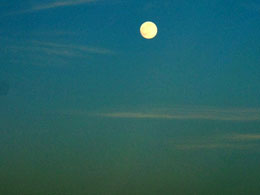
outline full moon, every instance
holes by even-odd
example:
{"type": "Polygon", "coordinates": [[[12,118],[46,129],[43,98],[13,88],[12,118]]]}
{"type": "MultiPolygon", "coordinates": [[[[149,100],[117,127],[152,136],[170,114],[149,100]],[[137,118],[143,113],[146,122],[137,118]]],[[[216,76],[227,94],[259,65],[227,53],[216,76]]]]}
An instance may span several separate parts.
{"type": "Polygon", "coordinates": [[[151,39],[155,37],[156,36],[158,31],[157,26],[152,22],[149,21],[145,22],[141,25],[140,30],[141,35],[146,39],[151,39]]]}

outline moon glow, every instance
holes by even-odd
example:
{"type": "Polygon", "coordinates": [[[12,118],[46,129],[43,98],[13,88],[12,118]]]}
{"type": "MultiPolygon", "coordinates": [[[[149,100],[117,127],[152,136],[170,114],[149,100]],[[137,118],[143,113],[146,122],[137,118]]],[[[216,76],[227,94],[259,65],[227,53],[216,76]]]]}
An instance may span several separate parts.
{"type": "Polygon", "coordinates": [[[145,22],[141,25],[140,30],[141,35],[146,39],[152,39],[156,36],[158,31],[157,26],[152,22],[148,21],[146,22],[145,22]]]}

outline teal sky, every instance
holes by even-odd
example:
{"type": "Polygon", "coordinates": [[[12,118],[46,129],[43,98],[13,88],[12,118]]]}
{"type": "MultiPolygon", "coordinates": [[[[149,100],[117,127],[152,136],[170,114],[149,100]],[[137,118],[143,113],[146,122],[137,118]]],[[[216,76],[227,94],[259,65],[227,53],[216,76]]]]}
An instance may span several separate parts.
{"type": "Polygon", "coordinates": [[[0,162],[0,183],[4,183],[0,188],[0,194],[106,194],[174,194],[190,194],[194,191],[198,194],[259,194],[260,169],[260,58],[260,2],[256,0],[202,0],[198,1],[184,0],[54,0],[43,1],[37,0],[1,0],[0,5],[0,156],[4,157],[0,162]],[[158,26],[158,34],[153,40],[143,39],[139,31],[140,25],[146,21],[153,21],[158,26]]]}
{"type": "Polygon", "coordinates": [[[15,2],[3,1],[1,7],[0,35],[1,47],[1,77],[8,80],[12,83],[14,91],[21,90],[21,96],[32,101],[41,94],[43,103],[50,99],[49,90],[53,89],[51,100],[68,105],[71,101],[61,102],[61,96],[67,93],[67,99],[75,99],[81,106],[87,104],[85,100],[95,108],[102,108],[99,98],[103,98],[103,103],[116,105],[135,104],[141,105],[145,104],[187,105],[205,105],[223,107],[227,106],[236,107],[259,107],[260,89],[259,45],[260,23],[259,5],[254,1],[190,1],[132,1],[89,1],[80,0],[78,1],[49,1],[43,4],[37,1],[15,2]],[[139,34],[139,28],[142,22],[152,19],[158,26],[159,32],[156,38],[148,41],[143,39],[139,34]]]}

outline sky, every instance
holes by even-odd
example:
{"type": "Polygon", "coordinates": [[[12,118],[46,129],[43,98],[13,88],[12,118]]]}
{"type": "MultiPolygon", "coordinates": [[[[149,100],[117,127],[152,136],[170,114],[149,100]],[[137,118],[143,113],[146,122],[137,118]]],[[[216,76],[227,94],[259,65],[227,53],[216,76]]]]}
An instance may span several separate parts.
{"type": "Polygon", "coordinates": [[[260,58],[260,2],[256,0],[213,0],[209,1],[175,0],[54,0],[42,1],[36,0],[14,1],[2,0],[0,5],[0,153],[4,158],[0,171],[0,183],[4,183],[0,189],[0,193],[9,194],[85,194],[173,194],[189,194],[193,192],[200,194],[259,194],[260,171],[258,165],[260,161],[260,58]],[[158,26],[158,34],[154,39],[146,40],[140,34],[140,25],[146,21],[152,21],[158,26]]]}

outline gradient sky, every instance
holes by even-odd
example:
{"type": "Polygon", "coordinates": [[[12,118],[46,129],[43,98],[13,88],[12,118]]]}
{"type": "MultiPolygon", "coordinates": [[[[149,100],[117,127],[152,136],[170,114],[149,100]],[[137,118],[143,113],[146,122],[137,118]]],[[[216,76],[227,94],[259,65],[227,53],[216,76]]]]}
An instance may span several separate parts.
{"type": "MultiPolygon", "coordinates": [[[[260,25],[259,4],[255,1],[166,1],[104,1],[79,1],[56,4],[51,2],[43,4],[36,1],[28,1],[24,2],[16,1],[5,1],[1,3],[0,39],[1,43],[1,77],[5,77],[13,82],[24,79],[30,83],[33,79],[40,93],[49,89],[50,84],[54,91],[53,97],[59,101],[59,90],[78,94],[68,94],[69,98],[76,98],[82,96],[89,98],[96,103],[97,97],[104,96],[104,100],[116,104],[158,104],[163,103],[167,105],[200,105],[244,107],[259,107],[260,91],[259,43],[260,25]],[[139,34],[139,27],[145,20],[152,20],[158,25],[159,31],[158,36],[153,40],[144,40],[139,34]],[[65,84],[64,88],[59,85],[65,84]]],[[[29,98],[33,99],[31,93],[29,98]]]]}
{"type": "MultiPolygon", "coordinates": [[[[185,0],[73,0],[42,1],[38,0],[1,0],[0,5],[0,82],[8,83],[9,89],[8,94],[0,95],[0,121],[3,125],[0,128],[2,152],[7,160],[0,170],[13,170],[8,164],[14,159],[22,158],[25,151],[29,164],[37,161],[34,172],[42,167],[39,159],[44,159],[44,156],[31,156],[29,151],[34,151],[36,147],[47,156],[52,149],[42,145],[53,143],[56,138],[59,143],[51,159],[58,164],[63,158],[70,167],[70,161],[66,161],[68,153],[60,151],[67,138],[72,138],[66,146],[70,154],[76,151],[83,156],[74,158],[75,167],[84,155],[78,142],[88,151],[93,147],[102,154],[117,158],[117,150],[112,147],[106,152],[101,143],[116,142],[115,148],[123,147],[119,152],[129,154],[126,159],[118,159],[118,167],[108,166],[114,174],[117,170],[125,178],[126,171],[130,179],[124,183],[120,183],[118,188],[109,182],[109,173],[105,173],[106,180],[96,185],[111,189],[110,194],[121,193],[126,189],[138,194],[158,194],[163,187],[170,194],[173,189],[167,187],[173,181],[179,184],[178,193],[189,194],[185,189],[185,180],[189,185],[198,178],[202,169],[202,175],[198,183],[190,188],[206,194],[214,191],[218,194],[228,194],[244,190],[242,194],[256,194],[260,192],[257,182],[260,176],[253,171],[260,169],[256,166],[259,162],[260,133],[260,2],[256,0],[185,0]],[[144,40],[139,33],[140,25],[146,21],[152,21],[158,25],[158,35],[152,40],[144,40]],[[148,173],[135,184],[133,179],[136,175],[148,161],[154,162],[148,170],[161,167],[150,175],[159,174],[157,178],[164,178],[164,185],[155,179],[151,181],[148,173]],[[222,181],[228,181],[232,174],[240,178],[221,191],[222,181]],[[252,182],[240,187],[243,182],[242,173],[247,173],[244,167],[252,166],[246,177],[252,182]],[[79,135],[96,138],[97,149],[92,143],[82,141],[79,135]],[[171,162],[176,163],[176,177],[167,175],[171,162]],[[155,185],[155,192],[139,186],[143,182],[147,186],[155,185]],[[206,165],[215,164],[217,168],[197,168],[202,164],[206,165]],[[13,148],[19,148],[19,144],[24,144],[24,151],[17,152],[13,148]],[[197,151],[206,150],[205,156],[201,155],[196,159],[197,151]],[[195,161],[195,165],[191,165],[188,159],[190,154],[195,161]],[[152,156],[144,157],[140,151],[147,151],[152,156]],[[195,178],[185,176],[189,169],[195,178]],[[221,169],[225,169],[227,173],[215,174],[221,169]],[[228,158],[228,162],[222,161],[218,163],[218,159],[228,158]],[[164,150],[170,146],[175,152],[164,150]],[[212,181],[208,186],[203,184],[208,180],[212,181]],[[120,127],[126,130],[126,134],[120,131],[120,127]],[[183,170],[185,175],[178,181],[183,170]],[[214,175],[218,178],[213,185],[214,175]],[[151,146],[155,152],[146,149],[151,146]],[[182,156],[182,150],[189,151],[182,156]],[[186,168],[182,166],[182,162],[186,162],[186,168]],[[130,144],[137,139],[134,146],[130,144]],[[125,142],[130,145],[119,145],[125,142]],[[38,146],[37,140],[43,144],[38,146]],[[129,157],[129,165],[125,163],[129,157]],[[229,169],[233,162],[234,168],[229,169]],[[23,135],[18,132],[28,132],[23,135]],[[248,158],[248,163],[242,160],[248,158]],[[10,137],[17,141],[12,142],[10,137]],[[153,159],[154,154],[157,160],[153,159]]],[[[56,186],[54,180],[49,182],[54,186],[48,192],[58,191],[69,181],[63,181],[56,186]]],[[[15,184],[8,171],[1,175],[1,179],[5,178],[7,186],[15,184]]],[[[103,169],[102,158],[111,158],[92,155],[88,160],[98,163],[103,169]]],[[[16,190],[24,189],[24,193],[30,192],[29,184],[33,174],[28,177],[25,187],[21,184],[16,190]]],[[[89,168],[86,172],[93,171],[89,181],[97,179],[98,173],[89,168]]],[[[17,194],[6,186],[0,189],[3,193],[17,194]]],[[[22,175],[28,168],[25,162],[18,167],[22,175]]],[[[87,192],[83,190],[70,188],[71,194],[87,192]]],[[[65,172],[66,178],[71,174],[76,177],[72,167],[71,172],[65,172]]],[[[82,179],[78,179],[74,186],[81,186],[82,179]]],[[[39,192],[36,184],[31,192],[39,192]]],[[[51,175],[53,166],[49,169],[43,166],[51,175]]],[[[47,181],[47,175],[37,174],[45,177],[42,181],[47,181]]],[[[94,186],[91,192],[96,192],[94,186]]],[[[104,194],[106,190],[98,192],[104,194]]]]}

